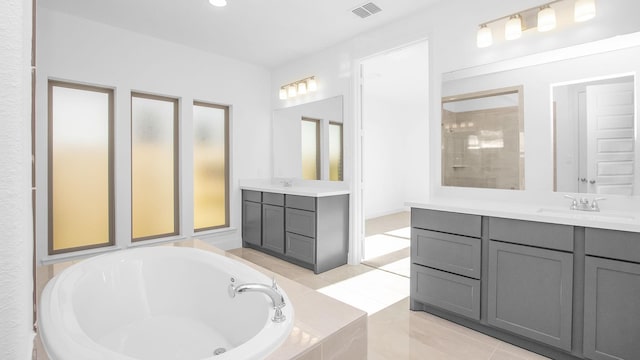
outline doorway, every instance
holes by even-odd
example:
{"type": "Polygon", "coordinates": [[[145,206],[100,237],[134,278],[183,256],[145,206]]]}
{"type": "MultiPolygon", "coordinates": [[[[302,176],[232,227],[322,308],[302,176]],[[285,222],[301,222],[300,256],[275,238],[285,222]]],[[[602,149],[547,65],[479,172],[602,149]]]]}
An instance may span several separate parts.
{"type": "Polygon", "coordinates": [[[362,138],[361,147],[361,211],[364,227],[362,245],[362,260],[364,264],[409,277],[410,217],[406,203],[428,193],[428,68],[428,43],[424,40],[386,51],[362,60],[360,64],[361,77],[360,102],[362,138]]]}

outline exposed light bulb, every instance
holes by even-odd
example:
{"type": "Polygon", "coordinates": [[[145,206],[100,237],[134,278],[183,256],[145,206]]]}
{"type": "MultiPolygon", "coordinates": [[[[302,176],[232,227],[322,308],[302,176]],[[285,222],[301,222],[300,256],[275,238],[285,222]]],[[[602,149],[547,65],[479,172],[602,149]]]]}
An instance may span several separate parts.
{"type": "Polygon", "coordinates": [[[311,77],[308,81],[307,83],[307,87],[308,91],[313,92],[317,90],[317,83],[315,77],[311,77]]]}
{"type": "Polygon", "coordinates": [[[574,20],[577,22],[581,22],[586,21],[594,17],[595,17],[596,13],[595,0],[577,0],[575,4],[574,11],[574,20]]]}
{"type": "Polygon", "coordinates": [[[521,19],[519,15],[512,15],[505,25],[505,40],[512,40],[520,38],[522,33],[522,24],[521,19]]]}
{"type": "Polygon", "coordinates": [[[286,100],[287,98],[287,90],[283,87],[281,87],[279,93],[279,99],[282,100],[286,100]]]}
{"type": "Polygon", "coordinates": [[[537,28],[539,32],[544,32],[552,30],[556,27],[556,17],[555,10],[548,5],[542,7],[538,13],[537,24],[537,28]]]}
{"type": "Polygon", "coordinates": [[[493,38],[491,29],[486,26],[486,24],[482,24],[477,33],[477,47],[480,48],[484,48],[492,45],[493,41],[493,38]]]}
{"type": "Polygon", "coordinates": [[[298,83],[297,90],[298,94],[306,94],[307,92],[307,85],[305,81],[303,81],[298,83]]]}
{"type": "Polygon", "coordinates": [[[209,0],[209,3],[214,6],[219,7],[223,7],[227,5],[227,1],[225,0],[209,0]]]}

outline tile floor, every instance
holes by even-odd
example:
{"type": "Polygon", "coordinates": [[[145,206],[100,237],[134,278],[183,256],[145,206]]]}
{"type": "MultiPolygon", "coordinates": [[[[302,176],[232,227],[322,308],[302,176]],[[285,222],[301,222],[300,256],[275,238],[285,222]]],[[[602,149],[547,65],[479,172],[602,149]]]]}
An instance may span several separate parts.
{"type": "Polygon", "coordinates": [[[316,275],[311,271],[250,249],[235,249],[230,252],[311,288],[368,312],[368,358],[372,360],[398,359],[489,360],[530,360],[546,358],[424,312],[409,311],[409,212],[404,212],[366,221],[365,260],[361,265],[347,265],[316,275]]]}

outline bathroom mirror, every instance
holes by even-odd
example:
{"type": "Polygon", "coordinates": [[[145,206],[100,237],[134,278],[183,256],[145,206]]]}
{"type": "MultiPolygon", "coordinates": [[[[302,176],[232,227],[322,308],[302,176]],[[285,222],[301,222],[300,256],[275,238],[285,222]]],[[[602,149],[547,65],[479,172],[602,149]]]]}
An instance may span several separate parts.
{"type": "MultiPolygon", "coordinates": [[[[635,75],[640,69],[640,33],[632,33],[598,41],[442,74],[442,93],[443,99],[459,94],[469,94],[508,87],[518,84],[522,86],[524,130],[520,133],[524,140],[521,145],[527,155],[526,166],[526,189],[533,191],[584,192],[624,196],[637,195],[640,190],[640,176],[636,175],[638,152],[638,128],[635,110],[639,95],[635,87],[635,75]],[[581,116],[586,116],[587,106],[578,107],[580,101],[592,106],[598,102],[607,102],[617,107],[606,124],[600,122],[599,126],[609,127],[610,138],[606,138],[600,129],[601,135],[590,134],[586,123],[580,127],[576,120],[581,116]],[[609,83],[623,83],[625,88],[620,95],[606,95],[595,101],[586,101],[586,89],[613,85],[609,83]],[[596,156],[598,152],[601,160],[592,162],[591,169],[587,172],[587,158],[596,156]]],[[[445,155],[449,150],[443,134],[442,153],[442,186],[457,185],[445,181],[446,170],[445,155]]]]}
{"type": "Polygon", "coordinates": [[[555,178],[554,191],[625,195],[634,195],[635,135],[636,131],[635,116],[634,74],[625,76],[617,76],[600,79],[582,80],[566,84],[557,84],[552,86],[553,120],[555,139],[554,144],[555,178]]]}
{"type": "Polygon", "coordinates": [[[312,180],[324,180],[343,181],[344,148],[343,143],[343,96],[337,96],[331,98],[275,110],[273,114],[272,127],[273,174],[275,178],[290,178],[312,180]]]}
{"type": "Polygon", "coordinates": [[[524,189],[524,158],[521,134],[523,130],[522,87],[511,87],[467,94],[446,97],[442,99],[442,185],[453,186],[504,189],[524,189]]]}

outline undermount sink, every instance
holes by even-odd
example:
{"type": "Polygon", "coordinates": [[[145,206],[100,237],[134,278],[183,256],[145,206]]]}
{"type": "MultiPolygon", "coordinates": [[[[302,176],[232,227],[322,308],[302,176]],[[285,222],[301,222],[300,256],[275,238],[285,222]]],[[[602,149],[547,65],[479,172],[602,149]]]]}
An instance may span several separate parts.
{"type": "Polygon", "coordinates": [[[636,216],[629,214],[612,212],[604,211],[583,211],[567,209],[555,208],[539,208],[536,213],[548,215],[569,217],[576,218],[581,218],[593,220],[600,220],[605,221],[609,220],[630,221],[634,221],[637,219],[636,216]]]}

